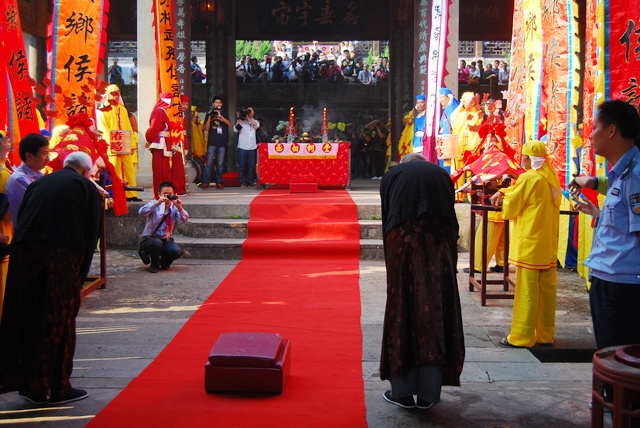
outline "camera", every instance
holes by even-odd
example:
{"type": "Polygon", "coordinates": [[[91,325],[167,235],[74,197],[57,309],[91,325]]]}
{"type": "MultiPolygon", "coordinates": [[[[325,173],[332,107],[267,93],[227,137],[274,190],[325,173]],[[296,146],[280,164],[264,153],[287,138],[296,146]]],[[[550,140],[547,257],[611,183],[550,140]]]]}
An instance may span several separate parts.
{"type": "Polygon", "coordinates": [[[247,119],[247,115],[250,114],[251,110],[247,108],[242,108],[238,113],[238,118],[243,121],[247,119]]]}
{"type": "Polygon", "coordinates": [[[172,194],[170,195],[166,195],[166,198],[169,200],[176,200],[178,199],[178,195],[172,194]]]}

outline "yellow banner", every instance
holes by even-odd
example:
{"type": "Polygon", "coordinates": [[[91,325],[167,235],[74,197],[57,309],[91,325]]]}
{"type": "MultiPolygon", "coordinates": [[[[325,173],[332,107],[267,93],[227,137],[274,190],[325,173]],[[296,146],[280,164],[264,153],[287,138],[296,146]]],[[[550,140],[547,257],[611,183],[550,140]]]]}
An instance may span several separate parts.
{"type": "Polygon", "coordinates": [[[53,18],[52,39],[49,44],[51,78],[51,86],[55,93],[52,97],[56,100],[51,106],[51,115],[55,115],[53,126],[65,123],[69,116],[79,113],[87,113],[91,118],[93,115],[96,79],[101,63],[100,55],[101,39],[106,22],[103,18],[108,7],[108,0],[94,0],[90,1],[74,0],[55,0],[53,18]]]}

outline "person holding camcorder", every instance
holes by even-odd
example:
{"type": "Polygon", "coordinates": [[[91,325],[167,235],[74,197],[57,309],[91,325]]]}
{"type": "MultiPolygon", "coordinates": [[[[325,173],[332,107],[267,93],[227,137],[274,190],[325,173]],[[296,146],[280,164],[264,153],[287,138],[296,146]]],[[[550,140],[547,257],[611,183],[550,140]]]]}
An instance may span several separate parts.
{"type": "Polygon", "coordinates": [[[238,134],[238,154],[237,158],[238,162],[238,169],[240,185],[244,188],[249,187],[255,187],[255,182],[256,176],[255,171],[257,147],[256,130],[260,127],[260,123],[254,119],[254,111],[252,107],[247,107],[240,110],[237,114],[237,120],[233,131],[238,134]]]}
{"type": "Polygon", "coordinates": [[[150,264],[149,272],[156,273],[160,269],[167,270],[174,261],[182,256],[184,252],[173,240],[172,233],[175,223],[179,222],[186,223],[189,219],[189,214],[183,207],[181,197],[176,194],[174,185],[170,182],[162,182],[158,187],[158,198],[147,203],[139,209],[138,214],[146,219],[139,254],[144,264],[150,264]]]}

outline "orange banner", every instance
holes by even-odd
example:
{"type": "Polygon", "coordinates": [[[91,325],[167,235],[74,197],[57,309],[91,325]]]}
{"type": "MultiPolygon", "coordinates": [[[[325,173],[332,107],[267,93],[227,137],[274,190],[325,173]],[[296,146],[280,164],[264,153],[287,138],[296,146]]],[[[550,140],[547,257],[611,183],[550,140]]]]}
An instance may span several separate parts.
{"type": "Polygon", "coordinates": [[[11,109],[15,108],[19,133],[14,129],[13,135],[23,136],[32,133],[38,133],[39,129],[33,97],[33,88],[28,66],[18,7],[16,0],[5,0],[0,7],[0,31],[2,35],[0,43],[0,59],[4,71],[0,74],[0,78],[4,81],[6,76],[9,84],[3,90],[0,111],[0,122],[8,127],[10,122],[11,109]],[[9,103],[10,98],[13,102],[9,103]]]}
{"type": "Polygon", "coordinates": [[[153,6],[156,43],[156,51],[158,78],[160,93],[167,92],[172,93],[172,105],[166,110],[170,121],[170,126],[172,149],[182,153],[184,138],[184,121],[182,113],[178,110],[181,101],[180,94],[180,88],[176,66],[175,49],[173,26],[174,17],[172,0],[154,0],[153,6]]]}
{"type": "Polygon", "coordinates": [[[76,0],[55,0],[52,27],[52,32],[49,42],[51,80],[50,93],[55,100],[47,116],[54,116],[52,127],[66,122],[67,118],[73,114],[86,113],[93,117],[96,78],[102,67],[102,60],[100,56],[103,51],[102,44],[106,30],[109,0],[94,0],[90,1],[76,0]]]}
{"type": "Polygon", "coordinates": [[[505,119],[507,135],[507,142],[513,147],[516,152],[516,160],[519,161],[524,131],[524,116],[527,106],[527,97],[525,85],[527,77],[526,60],[524,48],[525,38],[524,11],[524,0],[515,0],[514,5],[512,44],[511,68],[507,107],[505,113],[505,119]]]}
{"type": "Polygon", "coordinates": [[[573,58],[569,45],[572,41],[569,27],[567,7],[554,7],[554,0],[545,0],[542,10],[541,20],[542,24],[542,34],[549,35],[543,38],[544,52],[542,86],[541,113],[541,125],[544,125],[547,138],[546,143],[552,165],[558,174],[561,185],[565,188],[567,181],[568,169],[571,156],[567,154],[567,126],[570,122],[569,113],[570,109],[569,100],[569,90],[573,88],[574,84],[569,63],[573,58]]]}

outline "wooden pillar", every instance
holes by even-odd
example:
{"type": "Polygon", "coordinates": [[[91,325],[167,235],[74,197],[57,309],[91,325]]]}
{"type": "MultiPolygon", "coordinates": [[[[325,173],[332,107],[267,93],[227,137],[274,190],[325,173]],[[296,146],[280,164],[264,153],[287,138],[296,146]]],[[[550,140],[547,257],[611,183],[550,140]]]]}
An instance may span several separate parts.
{"type": "MultiPolygon", "coordinates": [[[[224,99],[224,110],[228,112],[232,126],[235,122],[235,114],[237,107],[236,97],[237,93],[235,74],[235,1],[221,0],[215,3],[219,9],[208,25],[206,52],[207,83],[209,91],[207,110],[211,108],[211,103],[214,96],[219,95],[224,99]]],[[[237,144],[234,131],[229,128],[229,143],[227,151],[227,170],[236,170],[236,150],[237,144]]]]}
{"type": "Polygon", "coordinates": [[[413,0],[400,0],[391,7],[391,12],[390,59],[390,63],[393,70],[390,76],[389,114],[392,120],[391,130],[392,146],[392,162],[397,162],[398,156],[398,142],[403,130],[402,119],[404,115],[414,107],[413,97],[414,67],[414,60],[413,49],[414,43],[413,0]]]}

